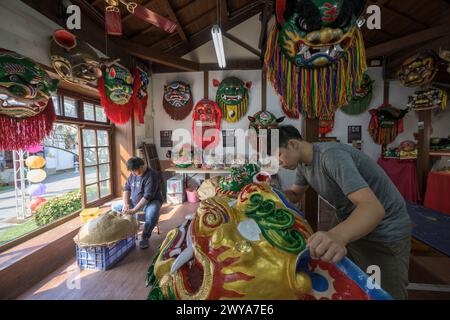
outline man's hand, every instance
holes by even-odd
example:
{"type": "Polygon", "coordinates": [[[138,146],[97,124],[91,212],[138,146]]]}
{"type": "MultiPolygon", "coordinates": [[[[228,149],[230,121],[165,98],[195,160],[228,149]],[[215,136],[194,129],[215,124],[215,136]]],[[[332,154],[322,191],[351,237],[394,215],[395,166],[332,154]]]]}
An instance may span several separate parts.
{"type": "Polygon", "coordinates": [[[130,204],[125,202],[124,202],[123,206],[122,211],[123,214],[127,214],[127,213],[130,209],[130,204]]]}
{"type": "Polygon", "coordinates": [[[327,262],[332,263],[337,263],[341,261],[346,255],[347,251],[346,247],[347,243],[343,238],[336,234],[331,231],[327,232],[318,232],[312,235],[308,240],[307,246],[310,251],[311,257],[327,262]]]}

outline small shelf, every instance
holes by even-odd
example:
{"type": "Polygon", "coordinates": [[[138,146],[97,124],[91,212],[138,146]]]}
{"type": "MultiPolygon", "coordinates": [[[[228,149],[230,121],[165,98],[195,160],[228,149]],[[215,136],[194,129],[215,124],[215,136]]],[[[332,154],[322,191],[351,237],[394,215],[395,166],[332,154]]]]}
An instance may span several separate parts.
{"type": "Polygon", "coordinates": [[[450,150],[442,150],[440,151],[430,151],[429,155],[432,157],[446,156],[450,156],[450,150]]]}

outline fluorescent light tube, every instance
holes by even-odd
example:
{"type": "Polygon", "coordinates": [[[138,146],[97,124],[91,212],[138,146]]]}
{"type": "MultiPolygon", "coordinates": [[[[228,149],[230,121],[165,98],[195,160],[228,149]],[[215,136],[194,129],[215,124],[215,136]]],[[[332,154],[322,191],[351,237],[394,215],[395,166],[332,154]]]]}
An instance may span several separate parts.
{"type": "Polygon", "coordinates": [[[211,32],[214,45],[216,53],[217,60],[220,68],[224,68],[226,67],[226,63],[224,50],[222,33],[220,27],[217,25],[213,25],[211,32]]]}

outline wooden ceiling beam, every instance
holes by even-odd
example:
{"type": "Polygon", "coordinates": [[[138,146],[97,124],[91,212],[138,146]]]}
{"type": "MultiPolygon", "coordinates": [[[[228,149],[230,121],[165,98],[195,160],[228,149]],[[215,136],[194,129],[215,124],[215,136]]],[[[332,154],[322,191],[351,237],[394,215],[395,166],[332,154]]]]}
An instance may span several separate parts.
{"type": "Polygon", "coordinates": [[[259,40],[259,48],[263,51],[267,37],[267,26],[272,14],[274,10],[274,0],[266,0],[263,11],[262,10],[261,24],[261,28],[259,40]]]}
{"type": "Polygon", "coordinates": [[[165,9],[165,10],[169,16],[169,17],[172,21],[176,23],[177,27],[177,32],[182,40],[185,42],[187,41],[187,37],[175,13],[168,0],[159,0],[159,2],[165,9]]]}
{"type": "MultiPolygon", "coordinates": [[[[260,13],[264,6],[265,0],[256,0],[241,8],[232,13],[229,18],[227,22],[222,24],[222,32],[225,32],[229,30],[257,14],[260,13]]],[[[208,27],[188,38],[188,43],[180,43],[170,48],[167,52],[173,53],[177,56],[182,56],[192,51],[211,40],[211,34],[210,27],[208,27]]]]}
{"type": "Polygon", "coordinates": [[[411,34],[395,39],[386,42],[367,49],[367,59],[384,56],[388,56],[396,52],[407,49],[412,46],[428,41],[450,34],[450,24],[445,24],[447,25],[443,25],[431,28],[411,34]]]}
{"type": "Polygon", "coordinates": [[[227,0],[220,0],[221,12],[221,22],[223,23],[227,23],[228,21],[228,16],[229,14],[228,9],[228,5],[227,0]]]}
{"type": "MultiPolygon", "coordinates": [[[[186,25],[184,27],[185,30],[189,30],[192,26],[194,24],[202,20],[206,17],[210,15],[211,13],[216,11],[216,8],[212,8],[190,22],[186,25]]],[[[165,35],[154,41],[153,44],[150,45],[149,48],[157,48],[163,43],[167,40],[177,36],[177,34],[170,34],[168,38],[166,35],[165,35]]]]}
{"type": "Polygon", "coordinates": [[[133,56],[137,57],[141,59],[150,61],[170,67],[186,71],[200,71],[200,64],[195,62],[164,53],[155,49],[150,50],[146,47],[139,44],[135,43],[122,39],[118,38],[116,41],[127,53],[133,56]]]}
{"type": "Polygon", "coordinates": [[[261,51],[258,50],[254,48],[248,44],[244,42],[238,38],[227,32],[226,33],[225,31],[224,36],[238,45],[254,54],[259,57],[261,56],[261,51]]]}
{"type": "MultiPolygon", "coordinates": [[[[253,59],[248,60],[246,59],[242,60],[227,60],[227,66],[224,70],[220,68],[217,63],[208,63],[200,64],[200,71],[204,71],[227,70],[260,70],[262,66],[261,61],[253,59]]],[[[168,73],[179,72],[179,70],[169,67],[157,64],[152,64],[152,73],[168,73]]]]}
{"type": "Polygon", "coordinates": [[[425,28],[429,28],[429,26],[420,22],[405,14],[397,11],[387,6],[387,5],[389,1],[379,1],[369,0],[367,5],[377,5],[381,7],[381,11],[397,18],[402,19],[411,24],[415,24],[418,27],[423,29],[425,28]]]}
{"type": "Polygon", "coordinates": [[[448,35],[431,41],[423,43],[422,45],[418,46],[407,51],[402,54],[397,55],[393,60],[388,63],[388,75],[390,79],[396,78],[398,70],[405,60],[410,57],[417,53],[421,52],[425,50],[433,50],[437,53],[440,48],[445,48],[450,46],[450,35],[448,35]]]}

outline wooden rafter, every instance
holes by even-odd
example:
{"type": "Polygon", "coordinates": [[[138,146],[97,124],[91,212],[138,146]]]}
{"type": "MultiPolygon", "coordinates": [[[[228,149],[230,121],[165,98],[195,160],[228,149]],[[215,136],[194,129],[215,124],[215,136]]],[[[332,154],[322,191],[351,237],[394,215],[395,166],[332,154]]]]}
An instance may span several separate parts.
{"type": "Polygon", "coordinates": [[[405,50],[412,46],[428,41],[450,34],[450,24],[445,24],[447,25],[443,25],[431,28],[411,34],[395,39],[386,42],[367,49],[367,58],[369,59],[382,56],[387,56],[393,53],[401,50],[405,50]]]}
{"type": "Polygon", "coordinates": [[[259,48],[263,51],[267,37],[267,26],[271,16],[274,9],[274,0],[266,0],[264,8],[262,12],[261,23],[261,30],[259,40],[259,48]]]}
{"type": "MultiPolygon", "coordinates": [[[[265,2],[264,0],[257,0],[251,2],[245,6],[237,10],[230,15],[228,20],[226,23],[222,23],[222,33],[227,31],[248,19],[257,14],[261,12],[265,2]]],[[[173,47],[169,48],[167,52],[173,53],[177,56],[182,56],[186,54],[211,40],[210,26],[188,38],[188,43],[179,43],[173,47]]]]}
{"type": "Polygon", "coordinates": [[[116,41],[127,53],[138,58],[154,62],[181,70],[188,71],[200,71],[200,64],[195,62],[194,62],[167,54],[154,49],[150,51],[144,46],[125,40],[118,38],[116,41]]]}
{"type": "Polygon", "coordinates": [[[227,0],[220,0],[221,10],[221,21],[222,23],[226,23],[228,20],[228,5],[227,0]]]}
{"type": "MultiPolygon", "coordinates": [[[[185,30],[188,30],[195,24],[209,16],[214,12],[216,11],[216,8],[212,8],[204,13],[200,16],[190,22],[186,25],[184,27],[185,30]]],[[[168,40],[174,38],[172,37],[176,37],[176,34],[170,34],[168,38],[165,34],[151,44],[150,48],[156,48],[160,47],[161,44],[168,40]]]]}
{"type": "Polygon", "coordinates": [[[238,45],[249,51],[259,57],[261,54],[261,52],[238,38],[227,32],[226,33],[225,31],[224,36],[238,45]]]}
{"type": "Polygon", "coordinates": [[[175,13],[168,0],[159,0],[159,3],[162,5],[172,21],[176,23],[177,27],[177,32],[182,40],[182,41],[186,42],[187,41],[187,37],[175,13]]]}

